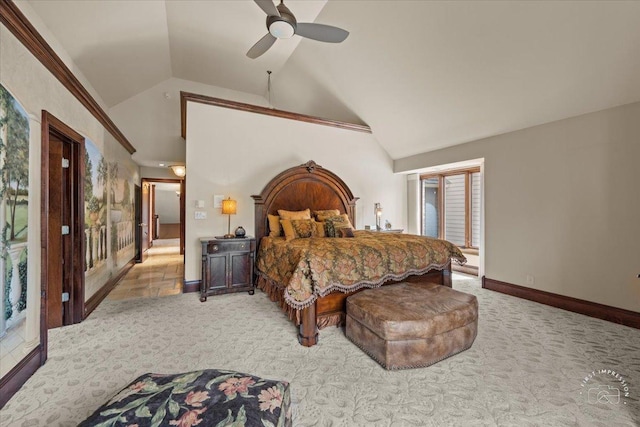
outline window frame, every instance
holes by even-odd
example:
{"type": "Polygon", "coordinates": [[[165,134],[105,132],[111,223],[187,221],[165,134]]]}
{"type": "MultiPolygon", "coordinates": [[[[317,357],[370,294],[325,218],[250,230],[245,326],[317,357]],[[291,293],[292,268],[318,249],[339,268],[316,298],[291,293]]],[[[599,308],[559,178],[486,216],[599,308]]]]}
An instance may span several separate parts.
{"type": "Polygon", "coordinates": [[[444,205],[445,201],[444,190],[444,181],[447,176],[460,175],[464,174],[465,178],[465,245],[461,248],[478,250],[480,247],[472,245],[472,213],[471,205],[472,201],[471,178],[472,173],[481,173],[480,166],[468,168],[454,169],[422,174],[420,176],[420,232],[422,233],[424,229],[424,197],[422,189],[422,180],[429,179],[438,178],[438,196],[437,200],[438,206],[438,239],[444,239],[445,220],[444,205]]]}

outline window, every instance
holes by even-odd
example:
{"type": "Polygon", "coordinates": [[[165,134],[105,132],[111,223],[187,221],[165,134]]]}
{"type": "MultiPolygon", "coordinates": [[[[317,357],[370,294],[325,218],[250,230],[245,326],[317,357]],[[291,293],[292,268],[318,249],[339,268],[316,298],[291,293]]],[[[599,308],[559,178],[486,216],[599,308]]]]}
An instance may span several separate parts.
{"type": "Polygon", "coordinates": [[[480,172],[478,168],[459,170],[421,176],[422,214],[422,235],[445,239],[463,248],[478,248],[480,240],[480,172]]]}

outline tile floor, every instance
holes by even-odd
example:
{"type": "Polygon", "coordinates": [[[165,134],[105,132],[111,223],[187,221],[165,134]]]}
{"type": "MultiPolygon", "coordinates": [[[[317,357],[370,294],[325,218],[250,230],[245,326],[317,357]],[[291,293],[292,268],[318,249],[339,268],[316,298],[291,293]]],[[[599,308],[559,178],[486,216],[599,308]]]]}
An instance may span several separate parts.
{"type": "Polygon", "coordinates": [[[148,250],[148,256],[143,263],[134,265],[131,269],[120,281],[107,297],[108,300],[119,300],[174,295],[182,293],[184,269],[183,256],[179,254],[179,244],[178,239],[160,239],[154,241],[153,247],[148,250]]]}
{"type": "Polygon", "coordinates": [[[7,331],[6,335],[0,339],[0,359],[3,361],[0,364],[0,377],[2,377],[12,369],[19,361],[23,359],[25,355],[24,351],[25,333],[26,322],[24,318],[19,322],[7,331]]]}

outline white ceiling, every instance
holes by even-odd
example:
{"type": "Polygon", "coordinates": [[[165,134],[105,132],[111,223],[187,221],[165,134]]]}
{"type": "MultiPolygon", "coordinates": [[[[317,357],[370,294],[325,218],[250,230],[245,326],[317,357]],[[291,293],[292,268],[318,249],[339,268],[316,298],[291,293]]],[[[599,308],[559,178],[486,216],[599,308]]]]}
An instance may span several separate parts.
{"type": "MultiPolygon", "coordinates": [[[[264,92],[265,70],[279,71],[300,41],[300,36],[277,43],[266,55],[256,60],[248,59],[245,54],[251,46],[267,33],[266,14],[251,0],[131,0],[123,1],[101,0],[82,1],[74,0],[32,0],[28,2],[60,42],[109,107],[113,106],[169,78],[174,77],[251,93],[264,92]]],[[[286,1],[300,22],[313,21],[327,0],[300,1],[286,1]]]]}
{"type": "MultiPolygon", "coordinates": [[[[335,45],[296,38],[280,41],[257,61],[246,58],[245,53],[266,31],[264,13],[250,0],[214,1],[29,1],[109,107],[114,106],[172,77],[264,96],[267,68],[274,71],[274,101],[275,107],[340,120],[369,123],[379,144],[395,159],[640,100],[640,2],[515,2],[454,2],[361,0],[293,1],[285,2],[300,21],[313,21],[338,26],[351,32],[345,43],[335,45]]],[[[132,140],[134,147],[144,142],[132,140]]]]}

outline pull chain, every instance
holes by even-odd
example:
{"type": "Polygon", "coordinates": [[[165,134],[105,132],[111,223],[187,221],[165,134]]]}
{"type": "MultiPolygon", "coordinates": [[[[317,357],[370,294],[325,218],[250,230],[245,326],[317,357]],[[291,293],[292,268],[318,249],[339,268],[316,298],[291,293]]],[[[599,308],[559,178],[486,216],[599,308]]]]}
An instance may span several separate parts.
{"type": "Polygon", "coordinates": [[[271,102],[271,75],[272,71],[271,70],[267,70],[268,78],[268,84],[267,88],[268,94],[268,103],[270,108],[273,108],[273,106],[271,102]]]}

